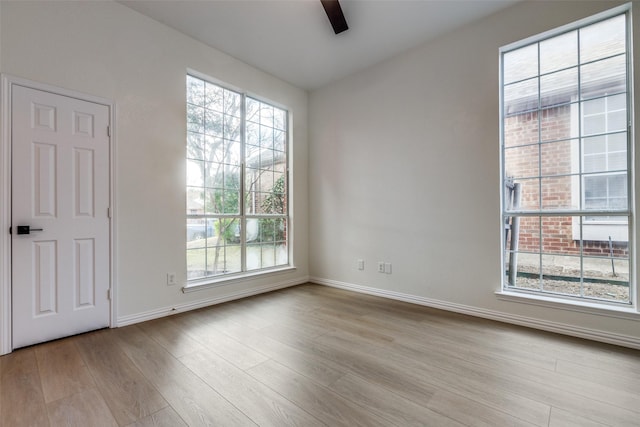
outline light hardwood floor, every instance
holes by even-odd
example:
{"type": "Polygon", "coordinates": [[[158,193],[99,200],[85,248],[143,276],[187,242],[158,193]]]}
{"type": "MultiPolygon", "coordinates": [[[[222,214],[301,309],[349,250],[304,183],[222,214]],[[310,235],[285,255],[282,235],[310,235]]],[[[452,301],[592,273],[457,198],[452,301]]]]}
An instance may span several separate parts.
{"type": "Polygon", "coordinates": [[[309,284],[118,329],[102,330],[22,349],[0,358],[0,422],[2,426],[197,426],[204,425],[317,426],[640,426],[640,352],[546,333],[404,303],[309,284]]]}

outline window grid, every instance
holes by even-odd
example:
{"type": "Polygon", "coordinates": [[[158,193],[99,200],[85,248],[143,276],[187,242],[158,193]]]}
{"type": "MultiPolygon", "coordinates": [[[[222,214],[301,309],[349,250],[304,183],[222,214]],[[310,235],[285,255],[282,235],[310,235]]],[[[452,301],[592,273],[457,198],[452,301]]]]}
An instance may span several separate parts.
{"type": "MultiPolygon", "coordinates": [[[[587,66],[604,69],[602,63],[628,57],[626,28],[624,50],[611,55],[604,55],[582,62],[581,34],[604,22],[607,26],[617,18],[614,14],[599,21],[580,26],[515,48],[501,51],[501,104],[502,108],[501,127],[502,160],[504,183],[503,204],[504,242],[503,261],[503,288],[540,292],[557,295],[627,303],[631,303],[631,294],[612,297],[599,295],[593,292],[593,283],[608,282],[594,277],[591,269],[597,260],[611,261],[612,269],[619,262],[626,274],[626,286],[629,287],[629,248],[609,238],[608,253],[599,252],[594,242],[583,240],[583,225],[589,221],[622,219],[627,227],[627,243],[630,213],[629,173],[628,140],[623,149],[611,149],[610,138],[616,138],[616,133],[628,136],[626,125],[628,118],[624,119],[625,129],[612,129],[609,125],[610,114],[628,111],[626,102],[622,108],[605,110],[604,131],[588,133],[585,124],[591,117],[597,118],[597,113],[583,112],[586,103],[600,100],[608,107],[615,95],[628,96],[628,66],[625,61],[624,90],[620,92],[620,82],[610,91],[601,92],[597,85],[582,76],[589,70],[587,66]],[[575,32],[576,64],[542,71],[541,45],[564,36],[572,37],[575,32]],[[554,138],[545,135],[544,115],[564,106],[578,109],[579,124],[575,133],[554,138]],[[550,152],[562,144],[574,147],[579,161],[571,166],[571,170],[559,168],[552,173],[545,172],[543,153],[545,146],[550,152]],[[576,70],[572,91],[567,95],[553,97],[543,93],[543,79],[560,77],[562,73],[569,75],[572,70],[576,70]],[[530,126],[535,123],[537,137],[532,141],[525,138],[513,138],[505,123],[514,118],[530,126]],[[577,205],[553,203],[553,188],[577,186],[580,196],[576,201],[577,205]],[[604,149],[600,152],[583,153],[585,140],[596,135],[604,138],[604,149]],[[606,205],[595,204],[596,196],[588,196],[598,189],[595,182],[605,176],[606,205]],[[566,239],[557,230],[577,226],[578,238],[566,239]],[[512,236],[517,229],[516,236],[523,225],[527,231],[523,250],[512,236]],[[579,289],[547,287],[547,283],[553,281],[579,284],[579,289]],[[516,52],[510,64],[518,63],[518,54],[524,68],[529,68],[528,74],[512,66],[506,74],[510,59],[504,56],[516,52]],[[537,170],[523,164],[510,159],[528,156],[537,163],[537,170]],[[613,156],[623,154],[626,160],[622,169],[611,167],[613,156]],[[518,256],[528,259],[533,265],[529,271],[519,271],[518,256]],[[535,69],[521,59],[532,53],[535,48],[535,69]],[[571,277],[563,276],[559,281],[558,267],[576,273],[571,277]],[[588,166],[597,165],[598,155],[604,156],[604,167],[589,170],[588,166]],[[520,168],[521,174],[509,175],[508,166],[520,168]],[[537,202],[526,197],[535,194],[529,190],[537,187],[537,202]],[[617,176],[624,176],[624,186],[614,184],[617,176]],[[522,192],[526,195],[514,204],[513,196],[522,192]],[[519,280],[520,276],[533,278],[527,281],[519,280]],[[526,99],[535,93],[535,102],[526,99]],[[577,264],[578,268],[574,270],[565,267],[577,264]]],[[[555,87],[546,86],[545,90],[561,92],[555,87]]]]}
{"type": "Polygon", "coordinates": [[[288,265],[287,136],[287,114],[285,110],[194,76],[187,75],[187,277],[191,281],[269,269],[274,267],[288,265]],[[264,122],[264,138],[255,143],[250,132],[250,121],[258,112],[258,126],[264,122]],[[251,193],[254,197],[252,209],[248,209],[251,193]],[[277,146],[273,147],[273,138],[277,131],[277,146]],[[274,183],[274,175],[281,179],[274,183]],[[271,133],[271,142],[269,146],[269,129],[271,133]]]}

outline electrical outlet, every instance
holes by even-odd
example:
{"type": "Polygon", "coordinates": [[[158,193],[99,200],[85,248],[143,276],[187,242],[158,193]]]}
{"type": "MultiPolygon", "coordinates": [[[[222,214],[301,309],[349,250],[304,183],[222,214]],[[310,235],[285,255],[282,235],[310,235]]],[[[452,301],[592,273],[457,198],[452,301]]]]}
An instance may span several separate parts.
{"type": "Polygon", "coordinates": [[[358,259],[357,262],[357,266],[358,270],[364,270],[364,260],[362,259],[358,259]]]}
{"type": "Polygon", "coordinates": [[[380,261],[379,263],[378,261],[378,272],[380,273],[384,273],[385,271],[385,263],[380,261]]]}
{"type": "Polygon", "coordinates": [[[167,286],[172,286],[177,284],[176,277],[176,273],[174,273],[170,272],[172,273],[167,273],[166,278],[167,282],[167,286]]]}
{"type": "Polygon", "coordinates": [[[392,264],[390,263],[385,263],[385,273],[387,274],[391,274],[392,272],[392,264]]]}

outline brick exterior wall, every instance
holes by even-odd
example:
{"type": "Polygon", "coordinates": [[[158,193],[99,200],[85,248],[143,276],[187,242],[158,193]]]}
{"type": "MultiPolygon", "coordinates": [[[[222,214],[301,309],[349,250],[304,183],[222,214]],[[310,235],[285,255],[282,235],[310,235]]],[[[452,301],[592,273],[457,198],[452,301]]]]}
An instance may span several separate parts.
{"type": "MultiPolygon", "coordinates": [[[[540,191],[542,195],[542,209],[578,208],[572,205],[572,177],[547,177],[553,175],[571,173],[572,143],[577,148],[577,140],[570,141],[571,133],[571,107],[566,105],[560,107],[547,109],[540,112],[532,112],[508,117],[504,119],[505,163],[505,173],[521,185],[520,208],[538,210],[540,191]],[[541,141],[562,141],[538,145],[539,136],[541,141]],[[533,144],[523,147],[517,147],[525,144],[533,144]]],[[[580,242],[573,238],[572,217],[542,217],[542,225],[539,218],[531,217],[520,217],[519,250],[536,252],[540,250],[539,233],[542,228],[542,253],[576,255],[580,252],[580,242]]],[[[583,250],[585,255],[607,256],[609,252],[609,241],[583,241],[583,250]]],[[[628,256],[628,242],[614,242],[613,247],[614,256],[628,256]]]]}

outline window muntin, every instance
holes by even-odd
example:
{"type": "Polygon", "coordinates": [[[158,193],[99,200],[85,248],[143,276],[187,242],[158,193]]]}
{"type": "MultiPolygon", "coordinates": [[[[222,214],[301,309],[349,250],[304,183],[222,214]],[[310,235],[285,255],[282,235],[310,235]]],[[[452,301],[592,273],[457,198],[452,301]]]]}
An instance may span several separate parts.
{"type": "Polygon", "coordinates": [[[192,281],[288,265],[287,140],[287,111],[280,108],[194,76],[187,75],[187,278],[192,281]]]}
{"type": "Polygon", "coordinates": [[[628,111],[630,96],[628,86],[627,13],[619,13],[594,22],[575,26],[501,51],[501,85],[502,107],[501,122],[503,183],[504,265],[503,288],[589,299],[630,303],[629,286],[629,221],[631,210],[628,111]]]}

